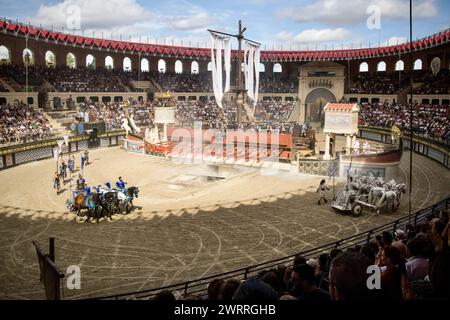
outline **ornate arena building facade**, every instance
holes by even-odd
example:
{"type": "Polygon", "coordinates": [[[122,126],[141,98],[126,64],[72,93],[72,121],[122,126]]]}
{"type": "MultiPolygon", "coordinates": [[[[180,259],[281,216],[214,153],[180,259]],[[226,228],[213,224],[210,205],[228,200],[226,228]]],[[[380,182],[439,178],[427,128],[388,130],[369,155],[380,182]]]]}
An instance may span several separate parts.
{"type": "MultiPolygon", "coordinates": [[[[149,144],[143,135],[128,135],[114,119],[105,129],[93,121],[82,121],[85,127],[76,126],[71,135],[61,126],[50,135],[31,141],[4,142],[0,147],[0,214],[1,246],[10,249],[1,251],[0,292],[2,299],[83,298],[147,298],[164,288],[190,294],[205,294],[206,286],[214,279],[246,279],[268,269],[290,263],[295,255],[301,253],[308,258],[314,258],[334,248],[344,249],[369,242],[384,231],[394,231],[423,223],[427,216],[448,209],[450,202],[449,180],[450,29],[411,43],[386,47],[320,51],[261,51],[261,85],[259,98],[261,102],[274,101],[292,106],[283,120],[269,116],[259,118],[259,126],[265,130],[279,126],[279,158],[283,165],[277,175],[265,175],[246,163],[249,151],[245,148],[243,163],[232,162],[233,166],[171,162],[164,146],[149,144]],[[409,162],[405,153],[414,152],[414,177],[411,198],[412,214],[408,215],[407,194],[397,211],[369,212],[357,217],[336,212],[328,206],[317,206],[317,188],[322,177],[341,177],[332,186],[341,190],[346,169],[371,167],[377,174],[392,164],[382,178],[393,177],[398,181],[408,183],[409,162]],[[121,176],[132,186],[139,186],[140,193],[130,214],[116,215],[110,223],[84,224],[64,207],[71,196],[72,186],[66,183],[56,197],[51,181],[56,162],[90,149],[91,164],[78,170],[92,187],[121,176]],[[64,280],[57,280],[57,288],[43,290],[39,278],[39,265],[31,240],[44,244],[49,237],[55,237],[58,277],[64,275],[70,266],[79,266],[82,276],[81,289],[67,289],[64,280]],[[440,110],[439,118],[448,117],[434,126],[418,123],[411,143],[404,127],[400,155],[390,123],[373,117],[379,113],[399,114],[405,110],[389,106],[408,105],[411,82],[414,102],[420,115],[434,106],[440,110]],[[330,112],[361,112],[354,131],[346,133],[348,137],[336,137],[335,131],[321,133],[330,112]],[[354,139],[367,140],[373,146],[383,150],[374,161],[352,155],[348,148],[354,139]],[[343,150],[339,170],[333,168],[339,146],[343,150]],[[301,134],[298,125],[308,123],[307,133],[301,134]],[[311,152],[326,157],[311,160],[307,158],[311,152]],[[90,134],[95,127],[98,136],[90,134]]],[[[0,53],[2,57],[0,69],[0,106],[28,104],[40,110],[39,116],[51,118],[54,125],[74,120],[75,113],[89,104],[121,104],[129,99],[136,101],[163,101],[168,90],[175,103],[205,103],[215,100],[210,84],[211,49],[206,48],[180,47],[107,40],[55,32],[8,20],[0,20],[0,53]]],[[[177,127],[192,130],[193,124],[184,125],[177,110],[177,127]]],[[[163,129],[167,139],[174,138],[175,127],[163,129]]],[[[232,51],[233,66],[237,65],[237,55],[232,51]]],[[[236,78],[236,67],[232,67],[232,79],[236,78]]]]}

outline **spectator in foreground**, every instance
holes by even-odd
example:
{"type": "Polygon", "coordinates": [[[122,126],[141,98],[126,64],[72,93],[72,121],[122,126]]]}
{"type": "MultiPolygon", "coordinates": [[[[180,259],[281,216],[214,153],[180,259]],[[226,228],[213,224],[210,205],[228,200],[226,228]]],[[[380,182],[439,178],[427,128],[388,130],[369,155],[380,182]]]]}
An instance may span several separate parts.
{"type": "Polygon", "coordinates": [[[330,284],[329,289],[330,295],[332,300],[368,300],[373,298],[367,286],[367,278],[368,280],[367,268],[372,265],[369,259],[361,253],[351,252],[345,252],[335,257],[331,262],[329,274],[329,278],[330,284]]]}
{"type": "Polygon", "coordinates": [[[293,295],[297,297],[299,300],[310,301],[326,301],[331,299],[328,293],[318,288],[314,283],[315,279],[315,275],[314,268],[307,264],[302,264],[304,265],[295,266],[292,274],[292,278],[294,286],[293,295]]]}

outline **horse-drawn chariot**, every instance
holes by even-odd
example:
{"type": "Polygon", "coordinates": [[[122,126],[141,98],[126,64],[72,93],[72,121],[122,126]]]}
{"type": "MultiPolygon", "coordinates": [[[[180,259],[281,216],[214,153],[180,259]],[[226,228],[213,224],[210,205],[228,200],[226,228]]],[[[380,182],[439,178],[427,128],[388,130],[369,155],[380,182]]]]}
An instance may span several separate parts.
{"type": "Polygon", "coordinates": [[[139,193],[138,187],[129,187],[131,188],[119,189],[100,189],[100,192],[96,192],[92,193],[84,191],[82,192],[75,192],[73,200],[66,200],[66,208],[71,212],[75,212],[78,217],[87,216],[86,222],[91,218],[97,219],[97,223],[101,217],[109,217],[111,220],[113,214],[118,214],[123,212],[130,213],[134,207],[133,203],[133,199],[138,197],[139,193]]]}
{"type": "Polygon", "coordinates": [[[376,213],[379,214],[382,209],[388,209],[391,207],[393,211],[397,210],[400,204],[400,199],[402,194],[406,193],[406,184],[402,183],[398,184],[393,180],[386,183],[383,179],[365,176],[354,179],[356,180],[350,179],[343,190],[338,191],[331,204],[332,208],[340,212],[351,212],[353,216],[359,216],[363,213],[363,209],[367,208],[376,213]]]}

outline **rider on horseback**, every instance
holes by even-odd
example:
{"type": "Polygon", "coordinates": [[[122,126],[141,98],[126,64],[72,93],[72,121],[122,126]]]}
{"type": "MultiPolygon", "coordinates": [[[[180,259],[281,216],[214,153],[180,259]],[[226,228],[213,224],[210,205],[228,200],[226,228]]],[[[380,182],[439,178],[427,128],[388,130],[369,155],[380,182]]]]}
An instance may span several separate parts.
{"type": "Polygon", "coordinates": [[[124,191],[126,183],[122,180],[122,177],[117,178],[119,179],[116,183],[117,188],[122,191],[124,191]]]}

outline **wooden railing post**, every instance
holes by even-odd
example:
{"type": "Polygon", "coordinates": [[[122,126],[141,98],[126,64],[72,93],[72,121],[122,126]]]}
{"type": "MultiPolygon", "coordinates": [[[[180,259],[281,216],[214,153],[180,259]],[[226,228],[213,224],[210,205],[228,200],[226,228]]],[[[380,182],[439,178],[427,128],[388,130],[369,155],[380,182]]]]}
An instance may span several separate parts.
{"type": "Polygon", "coordinates": [[[50,237],[49,240],[49,257],[55,264],[55,241],[54,237],[50,237]]]}

